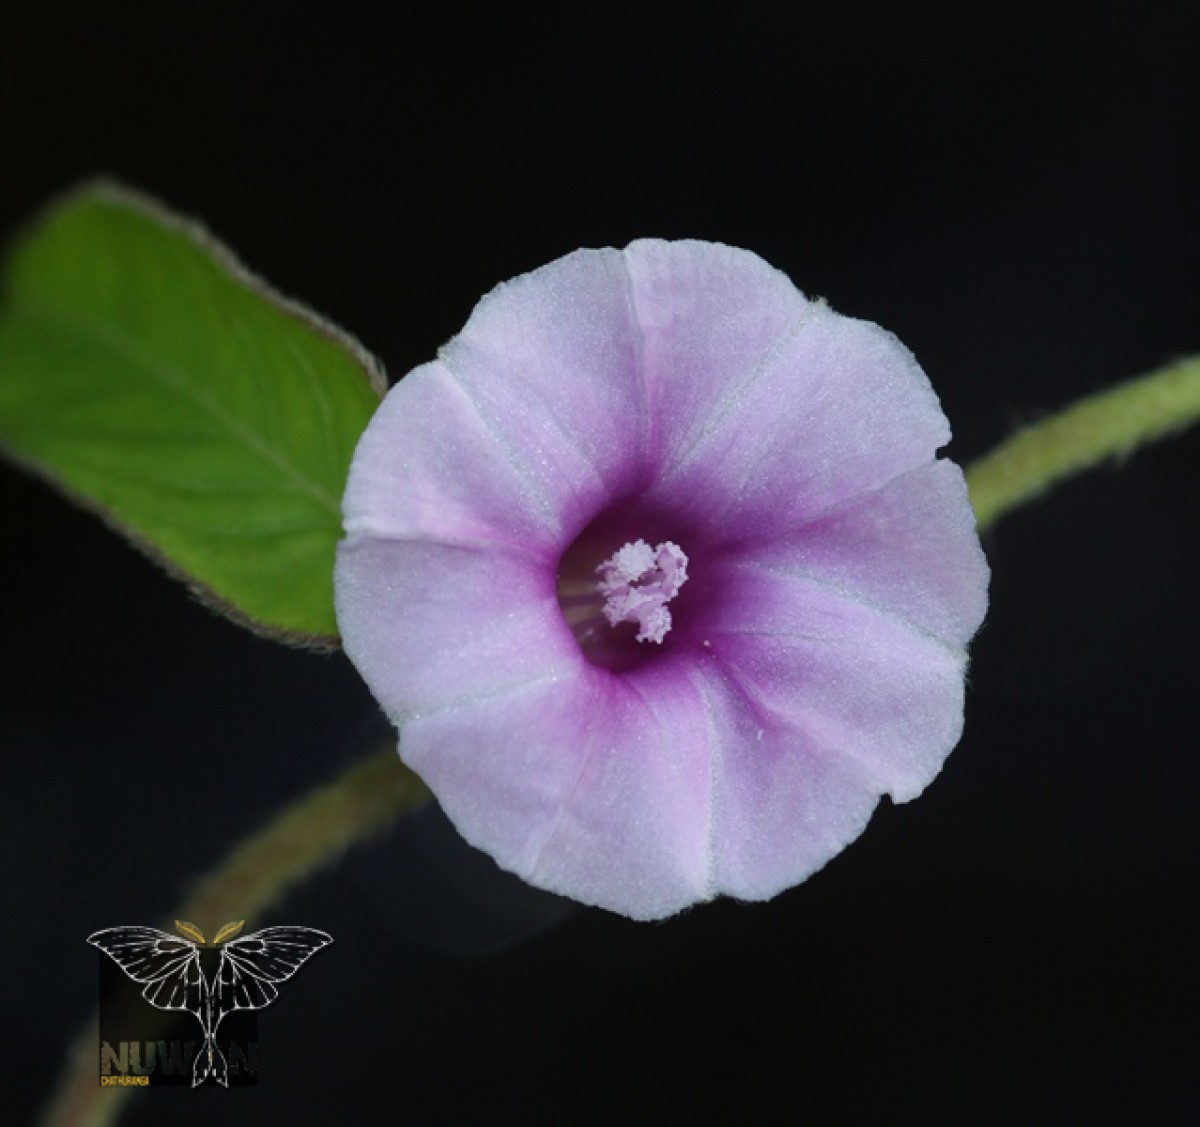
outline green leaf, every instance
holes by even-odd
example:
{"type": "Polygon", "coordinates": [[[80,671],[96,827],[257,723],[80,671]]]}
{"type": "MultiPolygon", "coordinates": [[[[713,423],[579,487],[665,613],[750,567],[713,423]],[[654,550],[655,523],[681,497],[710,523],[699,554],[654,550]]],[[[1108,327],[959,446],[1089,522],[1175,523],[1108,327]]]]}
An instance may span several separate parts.
{"type": "Polygon", "coordinates": [[[98,182],[64,198],[23,236],[8,259],[0,317],[0,448],[99,514],[225,613],[258,631],[302,643],[337,644],[331,574],[340,530],[340,501],[353,451],[386,386],[380,368],[353,339],[253,278],[203,230],[124,188],[98,182]]]}

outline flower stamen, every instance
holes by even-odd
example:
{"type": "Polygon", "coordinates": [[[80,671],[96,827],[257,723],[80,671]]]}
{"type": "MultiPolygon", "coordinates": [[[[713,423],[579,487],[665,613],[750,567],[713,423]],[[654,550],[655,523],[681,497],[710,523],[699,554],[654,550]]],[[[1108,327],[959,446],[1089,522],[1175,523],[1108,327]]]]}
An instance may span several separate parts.
{"type": "Polygon", "coordinates": [[[687,578],[687,557],[677,545],[668,541],[651,548],[643,539],[623,546],[596,569],[599,579],[596,587],[605,598],[603,613],[611,627],[623,622],[634,622],[638,627],[636,641],[661,643],[672,626],[672,616],[666,604],[677,594],[687,578]]]}

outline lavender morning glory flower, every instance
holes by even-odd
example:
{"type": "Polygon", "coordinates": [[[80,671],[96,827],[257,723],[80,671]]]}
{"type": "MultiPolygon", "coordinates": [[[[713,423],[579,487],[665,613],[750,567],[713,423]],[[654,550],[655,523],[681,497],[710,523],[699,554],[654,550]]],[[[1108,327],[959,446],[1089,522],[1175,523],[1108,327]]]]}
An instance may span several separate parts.
{"type": "Polygon", "coordinates": [[[357,447],[344,502],[345,532],[336,570],[337,610],[347,652],[400,732],[400,756],[426,781],[464,837],[533,884],[640,919],[658,918],[721,894],[757,901],[803,881],[862,832],[881,794],[906,802],[930,783],[962,732],[965,648],[985,614],[988,573],[960,469],[934,454],[951,436],[933,389],[911,355],[891,334],[805,298],[786,277],[749,252],[710,243],[642,240],[622,250],[579,251],[499,287],[481,301],[460,334],[390,392],[357,447]]]}

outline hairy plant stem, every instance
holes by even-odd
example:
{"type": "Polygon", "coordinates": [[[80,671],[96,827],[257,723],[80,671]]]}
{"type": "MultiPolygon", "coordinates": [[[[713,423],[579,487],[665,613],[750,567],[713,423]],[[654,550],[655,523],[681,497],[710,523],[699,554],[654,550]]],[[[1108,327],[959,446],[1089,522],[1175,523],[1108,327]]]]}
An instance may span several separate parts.
{"type": "Polygon", "coordinates": [[[967,468],[966,477],[981,532],[1014,508],[1037,497],[1058,482],[1089,469],[1107,459],[1125,457],[1138,448],[1180,430],[1200,420],[1200,357],[1192,357],[1089,397],[1059,412],[1020,430],[967,468]]]}
{"type": "MultiPolygon", "coordinates": [[[[198,884],[192,896],[169,917],[208,921],[250,919],[276,905],[293,886],[416,806],[428,795],[420,781],[403,767],[390,747],[299,800],[247,841],[198,884]]],[[[1200,357],[1194,357],[1095,395],[1023,429],[968,467],[966,476],[980,531],[1013,509],[1043,493],[1058,482],[1200,421],[1200,357]]],[[[101,1127],[114,1121],[130,1089],[98,1087],[96,1016],[76,1038],[61,1083],[41,1122],[49,1127],[101,1127]]]]}

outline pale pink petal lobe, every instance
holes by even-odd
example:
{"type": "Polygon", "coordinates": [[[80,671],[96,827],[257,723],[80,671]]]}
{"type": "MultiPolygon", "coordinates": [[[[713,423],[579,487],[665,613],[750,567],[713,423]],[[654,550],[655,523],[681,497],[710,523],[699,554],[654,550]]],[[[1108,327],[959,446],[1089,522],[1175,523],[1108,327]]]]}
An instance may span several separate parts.
{"type": "Polygon", "coordinates": [[[335,572],[336,605],[345,649],[390,718],[397,722],[457,700],[485,696],[506,687],[578,668],[584,662],[559,610],[551,571],[523,556],[431,542],[355,537],[341,544],[335,572]]]}
{"type": "Polygon", "coordinates": [[[949,427],[925,375],[905,347],[893,335],[872,324],[839,316],[824,308],[799,324],[751,380],[722,403],[696,440],[654,485],[655,497],[676,510],[723,529],[730,540],[769,536],[813,519],[858,494],[880,488],[896,476],[930,461],[950,436],[949,427]]]}
{"type": "Polygon", "coordinates": [[[495,432],[489,429],[463,390],[440,362],[414,369],[384,400],[358,445],[343,502],[344,527],[351,537],[421,538],[453,544],[492,544],[538,553],[553,553],[549,544],[558,534],[560,521],[544,502],[540,487],[523,451],[505,446],[495,432]]]}
{"type": "Polygon", "coordinates": [[[778,529],[747,544],[738,558],[801,578],[807,577],[855,599],[882,608],[948,644],[964,646],[977,631],[986,611],[989,570],[974,527],[974,516],[961,470],[952,462],[940,460],[905,473],[874,492],[862,494],[815,521],[793,529],[778,529]]]}
{"type": "Polygon", "coordinates": [[[959,647],[949,646],[883,610],[803,577],[747,565],[721,569],[725,603],[720,623],[710,628],[705,649],[719,661],[729,679],[765,712],[800,735],[829,760],[838,759],[873,795],[887,793],[900,802],[915,797],[933,780],[962,732],[964,655],[959,647]]]}
{"type": "Polygon", "coordinates": [[[710,715],[713,732],[713,785],[710,850],[710,882],[716,893],[754,901],[768,899],[810,877],[862,833],[878,801],[879,793],[865,786],[846,763],[805,731],[753,704],[715,665],[695,674],[710,715]]]}
{"type": "Polygon", "coordinates": [[[710,895],[707,885],[709,759],[703,708],[687,679],[663,670],[638,681],[590,668],[576,676],[546,681],[416,718],[404,726],[400,754],[429,784],[463,837],[535,885],[639,919],[660,919],[710,895]]]}
{"type": "Polygon", "coordinates": [[[581,251],[497,288],[480,302],[463,330],[439,354],[487,423],[523,466],[568,541],[613,497],[646,487],[648,479],[647,441],[651,430],[639,353],[640,336],[633,319],[628,276],[618,251],[581,251]]]}
{"type": "Polygon", "coordinates": [[[623,252],[632,287],[633,308],[642,337],[642,358],[655,434],[655,453],[659,469],[679,458],[703,430],[716,409],[750,379],[793,328],[819,306],[807,300],[788,277],[749,251],[708,242],[648,240],[632,242],[623,252]]]}

